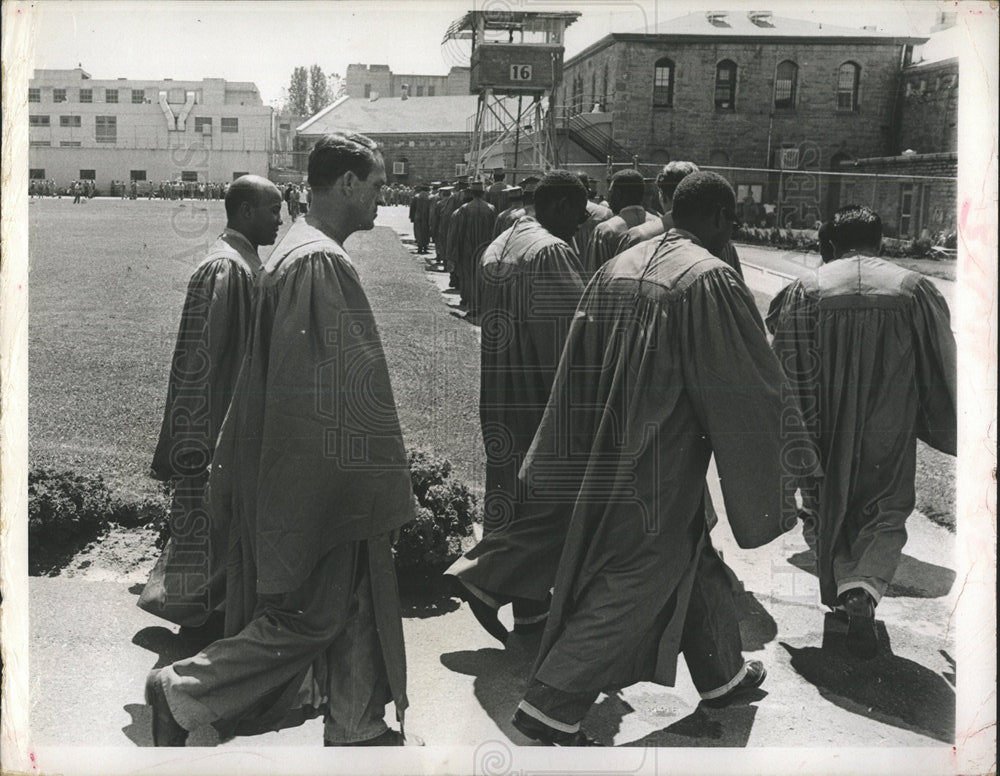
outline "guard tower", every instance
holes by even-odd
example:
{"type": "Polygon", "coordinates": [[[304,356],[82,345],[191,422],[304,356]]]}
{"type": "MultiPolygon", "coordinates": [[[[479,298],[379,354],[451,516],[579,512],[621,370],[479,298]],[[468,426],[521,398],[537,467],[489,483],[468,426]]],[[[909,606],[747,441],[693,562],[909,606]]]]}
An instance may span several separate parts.
{"type": "Polygon", "coordinates": [[[472,133],[472,141],[467,170],[470,178],[479,177],[485,167],[500,166],[486,163],[500,149],[513,145],[513,173],[523,170],[543,171],[556,164],[551,117],[552,93],[562,81],[565,29],[580,16],[579,12],[488,11],[470,11],[452,23],[445,35],[442,45],[454,40],[471,40],[470,71],[470,92],[479,95],[472,133]]]}

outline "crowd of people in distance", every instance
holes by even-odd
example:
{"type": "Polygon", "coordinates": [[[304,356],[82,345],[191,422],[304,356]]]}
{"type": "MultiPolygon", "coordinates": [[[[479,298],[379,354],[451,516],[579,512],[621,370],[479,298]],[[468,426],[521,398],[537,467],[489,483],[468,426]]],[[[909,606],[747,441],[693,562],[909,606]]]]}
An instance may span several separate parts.
{"type": "MultiPolygon", "coordinates": [[[[955,345],[946,302],[929,279],[879,258],[882,220],[867,206],[843,206],[821,228],[822,267],[782,289],[762,320],[731,239],[739,223],[735,193],[726,179],[689,162],[670,162],[656,178],[657,213],[650,211],[642,174],[626,169],[612,176],[606,202],[597,202],[590,178],[555,169],[508,186],[502,177],[418,185],[409,205],[418,254],[431,250],[482,325],[480,417],[486,459],[483,537],[444,573],[481,627],[505,645],[511,637],[497,613],[511,603],[514,632],[538,654],[511,717],[515,728],[532,740],[551,746],[600,746],[581,723],[601,693],[645,681],[673,687],[681,655],[703,706],[720,707],[749,701],[768,675],[761,660],[745,660],[734,596],[742,584],[712,544],[717,517],[706,479],[714,456],[728,524],[740,548],[758,550],[799,525],[814,556],[822,602],[842,622],[853,657],[867,661],[881,650],[874,613],[900,562],[914,500],[916,440],[956,455],[955,345]]],[[[357,271],[343,247],[351,233],[372,229],[386,189],[385,165],[377,144],[361,135],[330,134],[316,142],[308,161],[309,205],[262,264],[256,249],[275,242],[286,197],[271,181],[249,175],[232,183],[226,196],[227,227],[190,279],[152,471],[174,485],[169,540],[146,585],[138,605],[203,640],[201,652],[150,671],[145,684],[155,746],[184,746],[191,731],[210,723],[224,736],[270,731],[322,716],[324,746],[420,745],[406,726],[407,664],[390,536],[416,514],[406,454],[377,323],[357,271]],[[398,728],[383,719],[391,700],[398,728]]]]}

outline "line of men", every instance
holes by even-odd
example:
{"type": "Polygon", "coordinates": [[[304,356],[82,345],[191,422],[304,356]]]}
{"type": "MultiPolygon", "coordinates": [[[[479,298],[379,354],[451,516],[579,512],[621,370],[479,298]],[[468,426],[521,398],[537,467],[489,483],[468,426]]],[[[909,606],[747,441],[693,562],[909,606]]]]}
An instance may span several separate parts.
{"type": "MultiPolygon", "coordinates": [[[[672,686],[680,653],[705,704],[726,705],[758,688],[767,674],[759,661],[744,661],[732,593],[735,576],[712,547],[705,476],[715,455],[730,524],[741,547],[760,547],[803,521],[817,554],[824,604],[844,608],[859,655],[874,645],[874,608],[898,562],[913,497],[915,437],[955,453],[954,350],[945,302],[927,280],[876,258],[882,227],[871,210],[855,207],[839,210],[828,229],[832,261],[776,298],[767,322],[775,333],[773,351],[749,290],[727,258],[736,221],[734,192],[723,177],[691,167],[671,191],[660,234],[623,250],[587,275],[575,245],[578,231],[594,214],[585,185],[572,173],[551,170],[536,184],[522,214],[488,244],[479,262],[483,330],[480,410],[487,460],[484,538],[447,571],[477,620],[501,641],[507,637],[496,610],[512,601],[517,631],[542,633],[537,659],[513,722],[524,735],[548,745],[596,745],[579,724],[600,692],[645,680],[672,686]]],[[[176,482],[170,540],[140,599],[141,607],[187,628],[205,628],[212,616],[224,618],[223,636],[193,656],[149,673],[146,689],[156,745],[184,745],[190,730],[211,723],[223,736],[274,729],[322,714],[326,746],[419,743],[405,732],[406,662],[389,534],[413,515],[413,499],[387,367],[371,309],[343,244],[351,233],[373,227],[386,170],[377,145],[361,135],[329,135],[316,143],[308,163],[314,204],[261,265],[255,249],[276,239],[282,197],[273,184],[252,176],[234,183],[226,200],[228,227],[190,281],[153,471],[176,482]],[[399,730],[384,723],[387,701],[394,700],[399,730]]]]}

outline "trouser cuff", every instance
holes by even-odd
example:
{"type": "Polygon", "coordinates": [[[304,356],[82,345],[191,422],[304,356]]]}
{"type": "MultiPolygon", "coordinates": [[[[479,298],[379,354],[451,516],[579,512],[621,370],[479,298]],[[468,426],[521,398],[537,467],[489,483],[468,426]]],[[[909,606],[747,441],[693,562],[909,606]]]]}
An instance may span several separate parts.
{"type": "Polygon", "coordinates": [[[863,580],[846,580],[839,583],[837,589],[837,596],[839,600],[845,593],[853,589],[863,589],[871,596],[876,606],[880,602],[885,586],[881,586],[877,587],[869,581],[863,580]]]}
{"type": "Polygon", "coordinates": [[[746,675],[748,670],[748,665],[745,661],[741,668],[732,679],[720,687],[707,691],[699,691],[700,697],[704,700],[711,700],[722,696],[729,692],[741,682],[746,675]]]}
{"type": "Polygon", "coordinates": [[[548,727],[556,731],[569,734],[577,733],[580,729],[580,721],[573,723],[564,723],[549,716],[523,699],[518,706],[518,710],[535,720],[548,727]]]}

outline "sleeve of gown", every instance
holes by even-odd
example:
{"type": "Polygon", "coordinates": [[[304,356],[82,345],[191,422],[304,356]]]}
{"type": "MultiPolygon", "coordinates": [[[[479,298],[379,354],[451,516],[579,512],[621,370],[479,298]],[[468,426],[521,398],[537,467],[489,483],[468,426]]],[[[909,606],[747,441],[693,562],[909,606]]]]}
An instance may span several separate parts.
{"type": "Polygon", "coordinates": [[[531,304],[535,308],[544,312],[540,315],[528,315],[529,325],[538,329],[532,339],[536,346],[539,365],[554,368],[558,363],[569,327],[584,290],[579,260],[569,245],[557,244],[542,249],[531,264],[531,304]]]}
{"type": "Polygon", "coordinates": [[[917,434],[920,439],[938,450],[953,455],[957,454],[956,346],[951,326],[948,306],[941,294],[928,279],[921,279],[915,288],[914,302],[915,370],[919,399],[917,434]]]}
{"type": "Polygon", "coordinates": [[[688,308],[681,322],[686,385],[698,418],[708,434],[716,460],[729,523],[741,548],[760,547],[796,525],[795,493],[798,477],[817,465],[816,451],[803,431],[800,412],[794,399],[789,400],[780,366],[769,347],[751,294],[728,269],[706,272],[689,291],[688,308]]]}
{"type": "Polygon", "coordinates": [[[189,282],[176,347],[172,359],[167,401],[160,435],[152,466],[154,475],[162,480],[174,476],[191,476],[205,470],[210,462],[215,443],[229,404],[244,352],[249,324],[253,279],[227,258],[207,262],[197,269],[189,282]]]}

